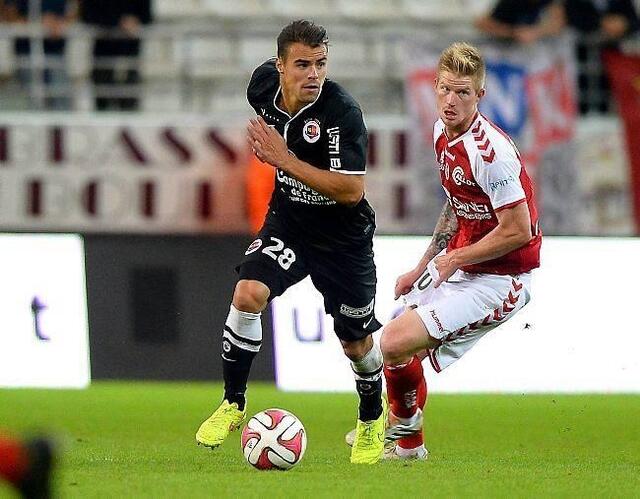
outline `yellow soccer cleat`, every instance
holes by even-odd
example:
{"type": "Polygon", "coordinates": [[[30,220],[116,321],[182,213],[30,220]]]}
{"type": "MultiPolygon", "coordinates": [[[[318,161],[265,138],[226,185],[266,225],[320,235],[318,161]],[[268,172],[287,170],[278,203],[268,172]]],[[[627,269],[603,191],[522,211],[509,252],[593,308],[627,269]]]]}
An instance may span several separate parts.
{"type": "Polygon", "coordinates": [[[350,461],[355,464],[374,464],[381,460],[384,451],[385,433],[385,427],[387,418],[388,406],[386,400],[382,398],[383,410],[380,416],[375,420],[365,422],[358,420],[355,431],[355,437],[352,447],[350,461]]]}
{"type": "MultiPolygon", "coordinates": [[[[418,409],[417,414],[413,422],[407,423],[402,423],[389,410],[387,420],[385,424],[385,447],[394,448],[396,441],[404,437],[412,435],[420,431],[423,425],[423,415],[422,410],[418,409]]],[[[345,434],[345,441],[348,446],[352,446],[355,439],[356,429],[353,429],[345,434]]]]}
{"type": "Polygon", "coordinates": [[[230,432],[237,430],[242,424],[246,417],[246,407],[244,411],[238,410],[238,403],[230,403],[225,399],[218,409],[206,420],[201,425],[196,434],[196,440],[199,445],[203,445],[212,448],[216,448],[223,442],[230,432]]]}

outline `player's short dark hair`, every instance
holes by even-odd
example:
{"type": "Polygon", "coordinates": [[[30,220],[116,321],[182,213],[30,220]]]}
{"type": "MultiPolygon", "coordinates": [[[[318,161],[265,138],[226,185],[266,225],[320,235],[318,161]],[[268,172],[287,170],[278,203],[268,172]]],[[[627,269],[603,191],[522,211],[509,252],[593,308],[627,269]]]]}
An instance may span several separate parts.
{"type": "Polygon", "coordinates": [[[278,57],[283,58],[286,54],[288,47],[294,43],[301,43],[310,47],[314,48],[324,44],[328,48],[328,38],[326,30],[323,26],[317,25],[311,21],[305,20],[296,20],[283,28],[277,39],[277,53],[278,57]]]}

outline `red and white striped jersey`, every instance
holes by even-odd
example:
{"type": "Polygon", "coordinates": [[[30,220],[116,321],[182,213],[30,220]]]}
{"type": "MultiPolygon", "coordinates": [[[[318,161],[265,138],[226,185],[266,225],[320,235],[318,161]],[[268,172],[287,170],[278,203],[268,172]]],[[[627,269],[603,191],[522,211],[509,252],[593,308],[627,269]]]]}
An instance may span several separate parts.
{"type": "Polygon", "coordinates": [[[531,181],[522,163],[516,147],[506,134],[478,112],[470,128],[460,136],[450,141],[445,134],[442,119],[434,124],[434,150],[439,164],[442,186],[457,218],[458,230],[448,245],[449,250],[467,246],[478,241],[498,225],[496,212],[526,202],[530,213],[533,237],[527,244],[498,258],[461,268],[466,272],[498,274],[517,274],[526,272],[539,266],[541,235],[538,226],[538,216],[531,181]]]}

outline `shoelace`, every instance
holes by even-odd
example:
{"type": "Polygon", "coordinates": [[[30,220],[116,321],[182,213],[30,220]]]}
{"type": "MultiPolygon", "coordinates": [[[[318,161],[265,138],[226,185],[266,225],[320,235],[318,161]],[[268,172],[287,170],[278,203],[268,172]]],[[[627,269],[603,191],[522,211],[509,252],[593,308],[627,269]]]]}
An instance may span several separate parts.
{"type": "Polygon", "coordinates": [[[364,423],[364,430],[361,436],[364,438],[358,438],[358,444],[359,444],[364,441],[368,444],[369,443],[373,442],[373,436],[374,432],[373,430],[374,424],[372,423],[364,423]]]}
{"type": "MultiPolygon", "coordinates": [[[[230,423],[223,418],[215,418],[210,424],[216,428],[226,428],[230,423]]],[[[230,405],[219,410],[222,416],[232,415],[234,408],[230,405]]]]}

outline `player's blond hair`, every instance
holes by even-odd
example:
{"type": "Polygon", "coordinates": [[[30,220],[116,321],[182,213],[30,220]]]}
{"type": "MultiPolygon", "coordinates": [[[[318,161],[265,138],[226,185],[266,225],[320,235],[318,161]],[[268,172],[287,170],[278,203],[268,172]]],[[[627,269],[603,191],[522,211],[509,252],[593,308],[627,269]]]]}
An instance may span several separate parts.
{"type": "Polygon", "coordinates": [[[442,52],[438,64],[438,75],[443,71],[447,71],[457,75],[470,77],[474,83],[476,92],[485,86],[486,70],[484,60],[478,49],[474,46],[465,42],[456,42],[451,45],[442,52]]]}

